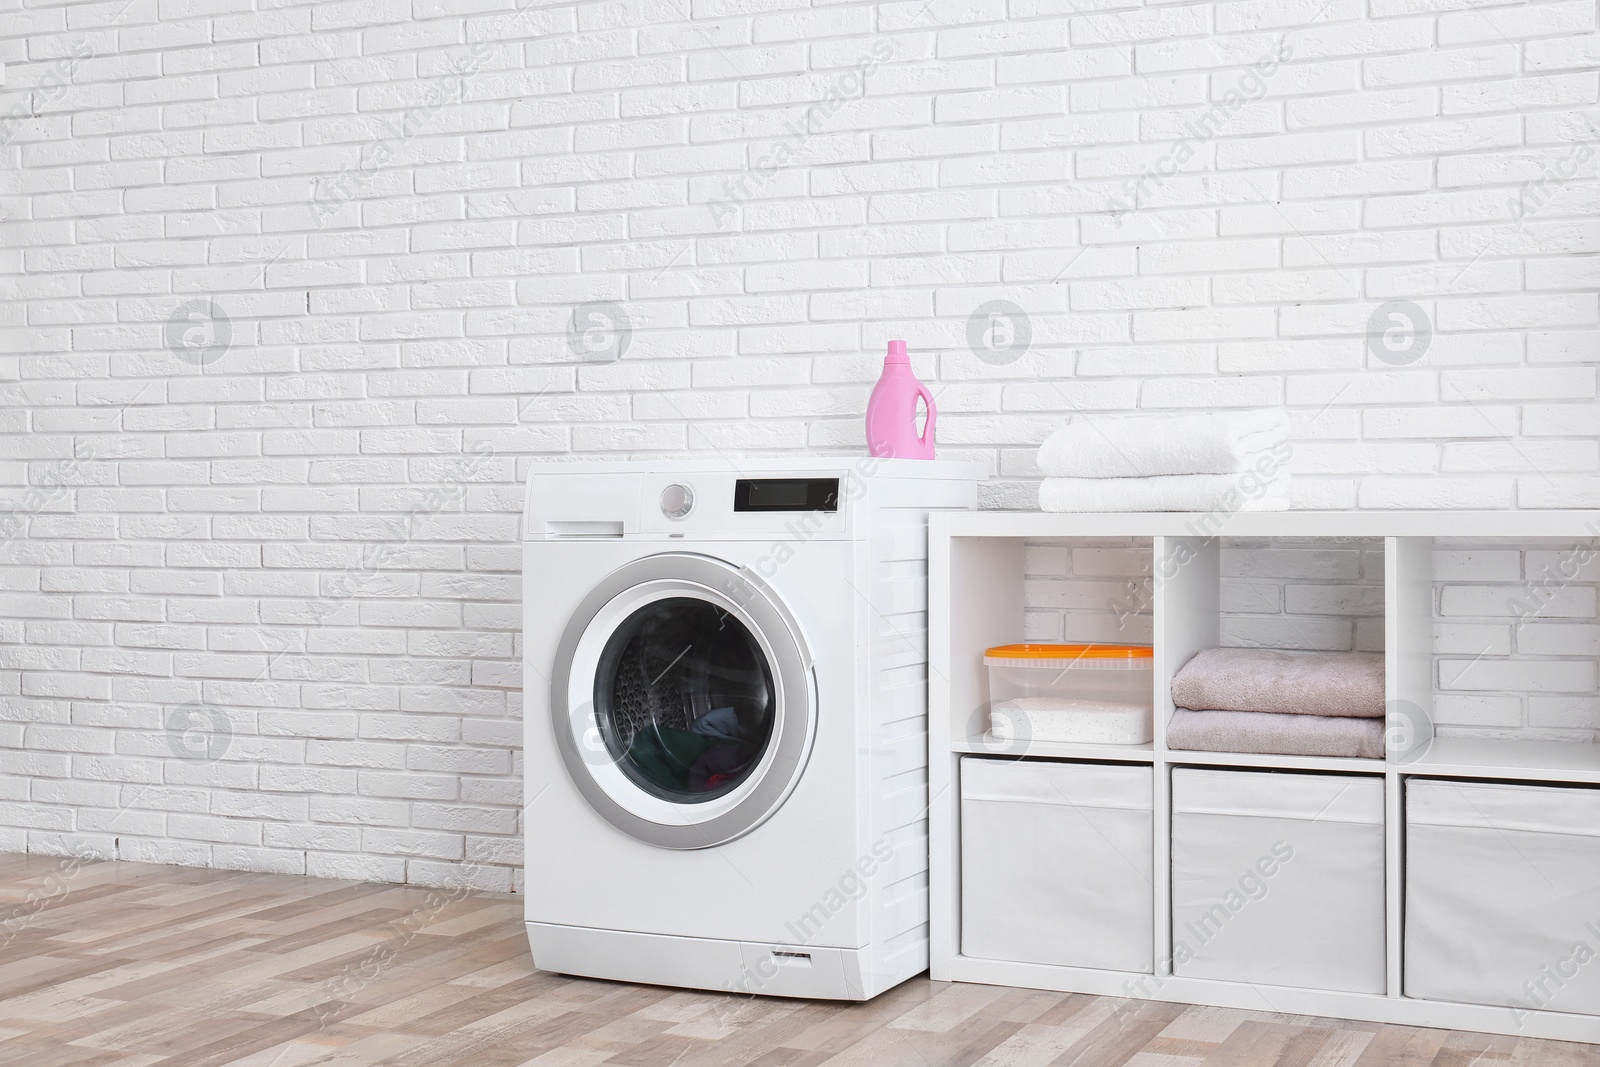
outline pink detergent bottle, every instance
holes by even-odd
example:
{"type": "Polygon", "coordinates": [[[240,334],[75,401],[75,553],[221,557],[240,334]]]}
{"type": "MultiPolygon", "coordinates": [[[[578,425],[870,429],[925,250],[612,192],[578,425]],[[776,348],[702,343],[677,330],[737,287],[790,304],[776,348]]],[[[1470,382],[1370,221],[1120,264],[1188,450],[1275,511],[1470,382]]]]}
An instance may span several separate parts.
{"type": "Polygon", "coordinates": [[[880,457],[934,459],[936,410],[933,394],[913,375],[904,340],[890,340],[881,376],[873,390],[866,409],[866,431],[870,455],[880,457]],[[926,422],[920,437],[917,431],[917,410],[919,397],[926,407],[926,422]]]}

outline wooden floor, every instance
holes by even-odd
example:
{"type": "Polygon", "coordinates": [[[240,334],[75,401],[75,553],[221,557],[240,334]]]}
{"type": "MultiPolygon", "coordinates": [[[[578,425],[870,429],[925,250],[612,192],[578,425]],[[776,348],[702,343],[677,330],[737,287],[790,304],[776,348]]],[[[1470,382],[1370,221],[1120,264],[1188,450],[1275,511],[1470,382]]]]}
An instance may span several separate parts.
{"type": "Polygon", "coordinates": [[[533,969],[521,925],[520,898],[125,863],[71,865],[46,857],[0,855],[0,1063],[10,1067],[57,1065],[301,1067],[307,1065],[425,1067],[791,1065],[1073,1065],[1077,1067],[1265,1067],[1428,1067],[1600,1065],[1600,1046],[1593,1046],[914,980],[865,1005],[744,998],[567,978],[533,969]]]}

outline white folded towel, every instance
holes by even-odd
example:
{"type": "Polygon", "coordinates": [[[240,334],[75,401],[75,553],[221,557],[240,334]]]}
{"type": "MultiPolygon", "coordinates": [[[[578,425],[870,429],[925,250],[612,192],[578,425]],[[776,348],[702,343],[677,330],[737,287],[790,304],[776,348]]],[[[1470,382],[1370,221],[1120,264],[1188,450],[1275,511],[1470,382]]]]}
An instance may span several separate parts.
{"type": "Polygon", "coordinates": [[[1226,474],[1250,469],[1261,454],[1281,446],[1288,438],[1288,415],[1280,409],[1257,409],[1203,414],[1149,414],[1105,418],[1083,417],[1052,434],[1039,449],[1038,465],[1046,476],[1081,478],[1133,478],[1157,475],[1226,474]]]}
{"type": "Polygon", "coordinates": [[[1040,485],[1040,508],[1048,512],[1198,512],[1279,511],[1289,509],[1289,472],[1281,465],[1270,477],[1251,471],[1242,473],[1115,478],[1046,478],[1040,485]]]}

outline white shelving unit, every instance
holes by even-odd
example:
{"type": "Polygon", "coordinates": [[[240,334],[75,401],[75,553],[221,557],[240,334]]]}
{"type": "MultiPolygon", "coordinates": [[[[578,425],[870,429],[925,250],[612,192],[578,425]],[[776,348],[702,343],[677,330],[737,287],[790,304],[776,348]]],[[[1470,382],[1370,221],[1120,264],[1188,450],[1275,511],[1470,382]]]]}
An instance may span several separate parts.
{"type": "Polygon", "coordinates": [[[1488,512],[1365,512],[1242,513],[1228,515],[953,512],[933,515],[930,528],[930,827],[931,973],[934,978],[1600,1043],[1600,1016],[1410,999],[1402,993],[1403,783],[1409,777],[1471,778],[1570,785],[1600,785],[1600,743],[1435,737],[1426,716],[1397,714],[1394,708],[1433,707],[1433,539],[1468,536],[1520,543],[1558,538],[1581,542],[1600,538],[1600,511],[1488,512]],[[1321,771],[1381,776],[1385,786],[1387,992],[1381,996],[1186,978],[1172,974],[1170,771],[1175,766],[1321,771]],[[1383,544],[1389,752],[1384,760],[1171,751],[1164,746],[1172,676],[1196,651],[1219,644],[1222,538],[1371,538],[1383,544]],[[1154,972],[1117,972],[976,958],[961,955],[960,759],[976,753],[1018,758],[1145,763],[1154,765],[1154,972]],[[1024,615],[1024,544],[1031,539],[1145,538],[1152,545],[1155,727],[1153,743],[1136,746],[1003,742],[987,738],[987,678],[981,655],[986,647],[1020,639],[1024,615]]]}

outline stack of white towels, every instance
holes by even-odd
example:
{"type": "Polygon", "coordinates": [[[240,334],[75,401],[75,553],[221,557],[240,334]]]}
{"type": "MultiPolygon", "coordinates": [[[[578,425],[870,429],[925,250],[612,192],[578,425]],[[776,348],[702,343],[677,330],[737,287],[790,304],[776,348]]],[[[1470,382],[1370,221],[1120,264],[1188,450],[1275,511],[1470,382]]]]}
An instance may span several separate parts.
{"type": "Polygon", "coordinates": [[[1185,512],[1286,510],[1289,506],[1288,419],[1280,408],[1203,414],[1158,414],[1110,417],[1081,417],[1050,436],[1039,449],[1038,464],[1047,477],[1040,487],[1040,508],[1052,512],[1123,512],[1166,511],[1185,512]]]}

